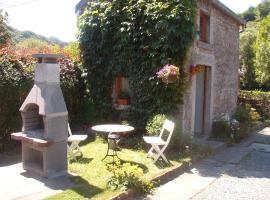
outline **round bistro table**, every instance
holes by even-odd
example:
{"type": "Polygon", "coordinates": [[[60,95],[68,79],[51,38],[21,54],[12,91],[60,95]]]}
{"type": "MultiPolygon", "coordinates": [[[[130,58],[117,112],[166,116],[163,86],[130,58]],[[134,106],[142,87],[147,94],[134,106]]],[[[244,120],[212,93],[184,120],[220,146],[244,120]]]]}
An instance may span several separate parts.
{"type": "Polygon", "coordinates": [[[116,152],[117,146],[117,141],[119,140],[121,133],[129,132],[134,130],[134,127],[126,125],[110,124],[104,124],[100,125],[96,125],[91,128],[94,131],[101,133],[108,133],[108,143],[107,152],[105,156],[102,160],[103,160],[108,156],[112,156],[113,158],[113,163],[114,161],[114,157],[116,157],[119,159],[120,159],[117,154],[117,150],[116,152]],[[112,150],[112,154],[109,154],[109,150],[111,149],[112,150]]]}

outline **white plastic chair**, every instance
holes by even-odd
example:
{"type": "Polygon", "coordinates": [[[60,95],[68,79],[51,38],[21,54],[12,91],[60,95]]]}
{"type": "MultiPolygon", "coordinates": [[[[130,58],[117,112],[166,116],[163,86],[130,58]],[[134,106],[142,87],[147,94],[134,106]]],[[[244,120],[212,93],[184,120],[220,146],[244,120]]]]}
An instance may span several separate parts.
{"type": "Polygon", "coordinates": [[[79,143],[87,139],[87,135],[73,135],[70,128],[70,126],[68,123],[68,135],[69,133],[67,148],[68,146],[68,152],[71,158],[71,159],[75,159],[76,161],[76,157],[79,155],[82,155],[82,151],[80,150],[79,143]]]}
{"type": "Polygon", "coordinates": [[[163,158],[165,162],[169,163],[169,162],[163,153],[167,147],[171,139],[175,124],[175,123],[166,119],[164,122],[161,132],[159,136],[144,136],[143,138],[146,143],[151,144],[152,147],[150,149],[147,154],[147,156],[150,156],[154,158],[154,163],[161,157],[163,158]],[[166,139],[164,141],[162,138],[164,134],[167,130],[169,133],[166,139]],[[153,152],[155,151],[156,153],[153,152]]]}

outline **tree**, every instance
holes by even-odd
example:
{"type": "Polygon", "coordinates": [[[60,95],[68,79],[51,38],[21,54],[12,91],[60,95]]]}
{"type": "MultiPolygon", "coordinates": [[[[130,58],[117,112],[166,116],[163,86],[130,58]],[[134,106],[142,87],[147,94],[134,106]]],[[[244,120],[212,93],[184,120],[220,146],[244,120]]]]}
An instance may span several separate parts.
{"type": "Polygon", "coordinates": [[[252,7],[252,6],[248,8],[249,9],[240,15],[240,16],[248,22],[249,21],[254,21],[256,18],[255,9],[256,11],[255,7],[252,7]]]}
{"type": "Polygon", "coordinates": [[[256,81],[255,68],[254,61],[255,55],[254,51],[253,46],[256,40],[256,33],[257,35],[256,27],[256,23],[254,22],[249,22],[246,29],[240,36],[240,59],[241,69],[243,72],[243,77],[241,80],[242,87],[249,90],[254,89],[258,87],[258,85],[256,81]]]}
{"type": "Polygon", "coordinates": [[[64,48],[64,53],[70,57],[73,61],[78,61],[80,59],[80,55],[79,42],[71,42],[66,46],[64,48]]]}
{"type": "Polygon", "coordinates": [[[255,14],[256,12],[256,17],[258,20],[262,19],[268,15],[270,11],[270,0],[263,0],[256,8],[255,14]]]}
{"type": "Polygon", "coordinates": [[[17,49],[27,48],[28,49],[33,49],[33,48],[37,49],[41,50],[39,49],[43,49],[50,44],[48,44],[48,43],[39,39],[33,38],[30,38],[26,39],[18,43],[16,46],[17,49]]]}
{"type": "Polygon", "coordinates": [[[10,38],[10,35],[8,30],[7,21],[7,17],[8,17],[7,13],[3,13],[2,9],[1,11],[0,9],[0,47],[1,47],[7,44],[10,38]]]}
{"type": "Polygon", "coordinates": [[[263,84],[270,80],[270,15],[267,16],[267,17],[260,22],[258,28],[258,32],[254,47],[255,55],[255,63],[256,67],[255,70],[257,78],[258,81],[262,84],[263,84]]]}

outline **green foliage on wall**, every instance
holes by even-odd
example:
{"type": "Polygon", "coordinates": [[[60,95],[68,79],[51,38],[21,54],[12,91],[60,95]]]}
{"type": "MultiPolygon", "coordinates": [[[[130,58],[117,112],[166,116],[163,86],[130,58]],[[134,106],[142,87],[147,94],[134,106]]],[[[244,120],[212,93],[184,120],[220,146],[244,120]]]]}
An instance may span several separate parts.
{"type": "Polygon", "coordinates": [[[84,13],[80,18],[79,23],[79,36],[83,65],[88,71],[88,79],[90,96],[92,105],[97,112],[94,112],[96,119],[104,119],[112,113],[112,101],[110,96],[112,89],[113,82],[116,76],[121,75],[129,79],[131,91],[131,109],[130,111],[131,123],[140,127],[144,127],[149,117],[156,113],[170,113],[177,112],[179,103],[181,103],[186,87],[186,75],[183,68],[186,55],[193,40],[195,12],[196,12],[196,0],[115,0],[111,1],[106,1],[90,2],[84,13]],[[169,58],[172,64],[180,67],[181,74],[179,79],[175,83],[166,85],[156,78],[156,73],[161,67],[169,62],[169,58]]]}

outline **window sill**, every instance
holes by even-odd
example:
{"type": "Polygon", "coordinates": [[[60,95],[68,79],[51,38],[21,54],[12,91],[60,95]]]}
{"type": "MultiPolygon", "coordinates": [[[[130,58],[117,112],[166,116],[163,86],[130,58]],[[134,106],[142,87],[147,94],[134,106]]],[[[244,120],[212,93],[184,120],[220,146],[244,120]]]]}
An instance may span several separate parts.
{"type": "Polygon", "coordinates": [[[200,49],[202,49],[208,51],[213,51],[213,45],[212,44],[200,41],[195,42],[197,43],[197,47],[200,49]]]}
{"type": "Polygon", "coordinates": [[[124,105],[114,104],[114,108],[117,110],[121,111],[128,110],[130,107],[130,105],[124,105]]]}

